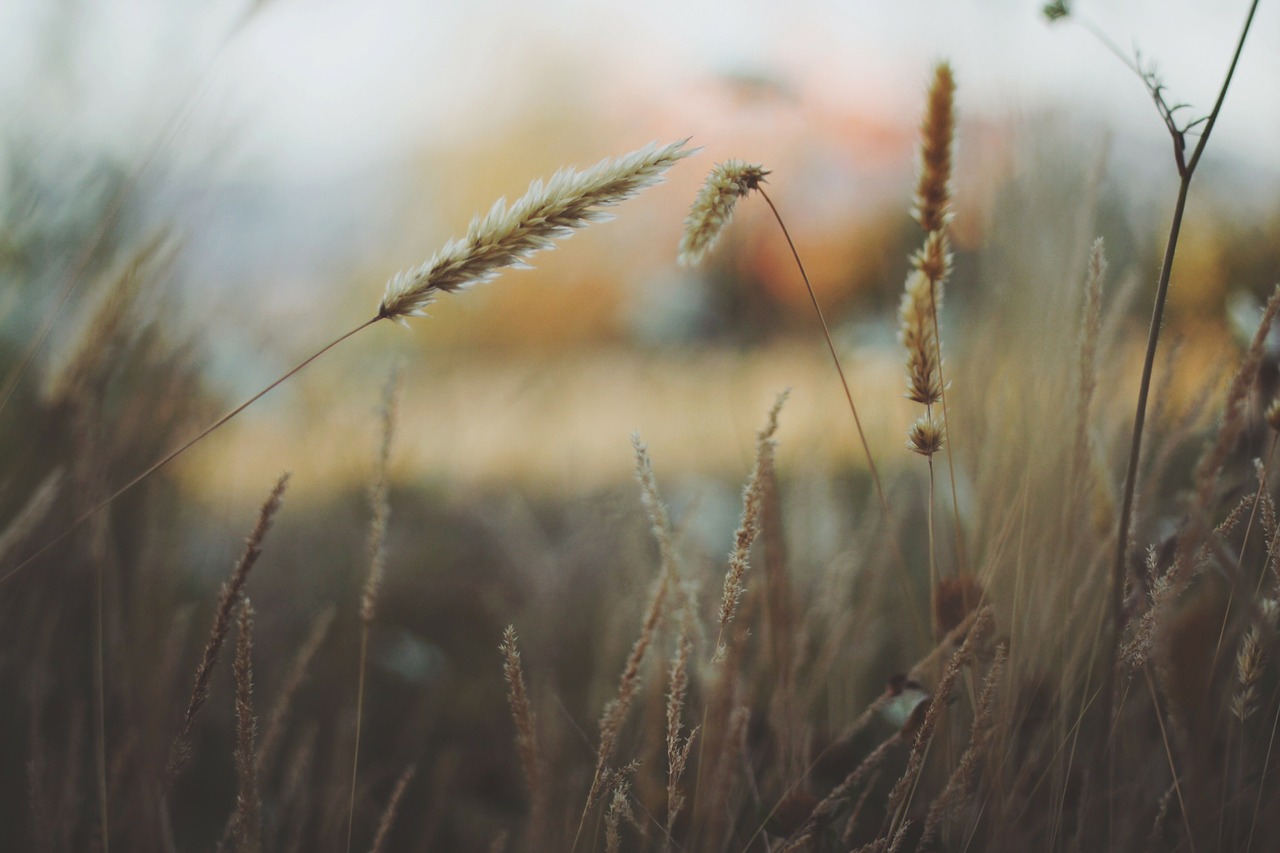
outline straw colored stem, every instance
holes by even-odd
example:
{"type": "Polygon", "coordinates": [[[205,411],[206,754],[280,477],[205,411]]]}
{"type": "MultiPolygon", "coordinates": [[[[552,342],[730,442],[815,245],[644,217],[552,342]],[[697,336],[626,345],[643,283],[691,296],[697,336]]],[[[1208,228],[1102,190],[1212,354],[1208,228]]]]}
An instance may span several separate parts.
{"type": "Polygon", "coordinates": [[[140,484],[242,412],[258,400],[295,375],[314,361],[349,338],[384,318],[380,314],[340,336],[301,362],[264,388],[225,414],[198,434],[153,464],[74,520],[66,529],[0,577],[1,587],[22,570],[114,501],[140,484]]]}
{"type": "Polygon", "coordinates": [[[904,598],[919,635],[925,637],[925,631],[907,583],[906,561],[896,540],[891,511],[885,495],[881,479],[868,442],[826,320],[792,238],[775,205],[762,187],[756,187],[770,208],[786,240],[804,282],[806,289],[821,325],[824,337],[838,374],[847,401],[854,419],[857,432],[885,521],[887,541],[900,569],[898,575],[904,598]]]}

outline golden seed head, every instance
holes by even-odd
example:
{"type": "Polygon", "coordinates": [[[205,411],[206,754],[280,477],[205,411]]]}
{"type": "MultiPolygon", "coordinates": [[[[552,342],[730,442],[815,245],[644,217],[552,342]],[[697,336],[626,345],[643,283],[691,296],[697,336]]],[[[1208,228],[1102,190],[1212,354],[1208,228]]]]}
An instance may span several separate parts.
{"type": "Polygon", "coordinates": [[[925,232],[940,231],[949,220],[950,185],[952,166],[952,146],[954,135],[954,101],[955,83],[949,63],[941,62],[936,67],[928,94],[928,103],[921,127],[920,174],[913,214],[925,232]]]}
{"type": "Polygon", "coordinates": [[[602,208],[613,206],[661,180],[664,172],[677,161],[695,152],[686,148],[687,139],[664,146],[651,144],[622,157],[603,160],[586,170],[561,169],[548,182],[534,181],[524,196],[509,206],[500,198],[487,214],[473,218],[465,238],[452,240],[423,265],[390,278],[378,316],[401,320],[407,316],[422,315],[440,292],[455,292],[473,284],[491,280],[505,268],[522,266],[534,252],[554,248],[554,241],[568,236],[577,228],[609,218],[602,208]]]}
{"type": "Polygon", "coordinates": [[[726,160],[712,170],[695,200],[687,217],[677,256],[679,263],[684,266],[694,266],[712,249],[730,220],[736,200],[744,197],[761,184],[769,173],[759,164],[749,164],[739,160],[726,160]]]}
{"type": "Polygon", "coordinates": [[[942,424],[936,421],[928,415],[921,415],[911,426],[908,431],[907,447],[914,452],[927,457],[931,457],[945,445],[945,431],[942,424]]]}
{"type": "Polygon", "coordinates": [[[917,270],[909,274],[900,307],[900,321],[899,340],[907,352],[908,398],[925,405],[931,405],[941,400],[943,388],[938,360],[939,347],[934,323],[936,298],[938,290],[923,273],[917,270]]]}

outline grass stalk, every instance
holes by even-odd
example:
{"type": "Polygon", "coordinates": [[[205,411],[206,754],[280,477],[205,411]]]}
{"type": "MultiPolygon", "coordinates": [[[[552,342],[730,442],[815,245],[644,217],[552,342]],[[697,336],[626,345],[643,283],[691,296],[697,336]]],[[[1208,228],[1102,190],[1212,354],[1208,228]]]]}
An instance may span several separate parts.
{"type": "Polygon", "coordinates": [[[1179,130],[1168,117],[1169,112],[1157,87],[1151,91],[1173,137],[1175,157],[1180,180],[1168,237],[1158,279],[1138,395],[1124,483],[1111,582],[1111,599],[1112,632],[1108,654],[1104,661],[1108,673],[1103,705],[1108,725],[1113,708],[1116,660],[1125,624],[1124,590],[1133,506],[1154,364],[1170,283],[1172,270],[1192,177],[1209,140],[1232,80],[1258,5],[1258,0],[1252,1],[1229,67],[1213,108],[1207,118],[1190,160],[1184,160],[1186,128],[1179,130]]]}

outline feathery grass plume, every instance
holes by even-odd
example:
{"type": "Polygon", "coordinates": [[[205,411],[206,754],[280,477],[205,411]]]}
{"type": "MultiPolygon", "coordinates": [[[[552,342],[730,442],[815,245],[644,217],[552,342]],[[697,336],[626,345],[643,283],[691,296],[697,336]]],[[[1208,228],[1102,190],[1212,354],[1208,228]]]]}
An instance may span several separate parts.
{"type": "Polygon", "coordinates": [[[943,424],[926,414],[919,416],[909,429],[906,446],[914,452],[926,457],[931,457],[943,448],[945,441],[945,430],[943,424]]]}
{"type": "Polygon", "coordinates": [[[782,849],[783,853],[794,853],[810,849],[810,843],[843,802],[847,800],[855,787],[864,779],[878,769],[893,748],[902,743],[904,738],[900,732],[894,732],[870,753],[837,785],[816,805],[805,822],[782,849]]]}
{"type": "Polygon", "coordinates": [[[236,692],[235,700],[237,739],[235,756],[239,785],[234,822],[234,837],[237,853],[258,853],[262,850],[261,835],[261,805],[258,787],[256,739],[256,721],[253,708],[252,633],[253,612],[249,599],[245,597],[239,611],[237,648],[234,664],[236,692]]]}
{"type": "Polygon", "coordinates": [[[938,349],[937,331],[934,321],[934,301],[936,293],[931,279],[918,269],[908,275],[899,310],[899,341],[907,352],[908,398],[925,406],[931,406],[941,401],[943,392],[938,349]]]}
{"type": "Polygon", "coordinates": [[[620,826],[622,819],[630,815],[631,809],[629,798],[629,783],[622,781],[613,790],[612,798],[605,819],[606,853],[619,853],[621,844],[620,826]]]}
{"type": "Polygon", "coordinates": [[[660,147],[652,143],[624,157],[605,159],[585,171],[561,169],[545,184],[534,180],[524,196],[507,208],[505,199],[499,199],[485,216],[474,217],[464,238],[451,240],[423,265],[390,278],[378,314],[380,318],[402,319],[407,316],[422,316],[439,293],[452,293],[474,284],[491,280],[504,268],[521,266],[534,252],[554,248],[554,241],[569,236],[573,230],[608,217],[600,208],[615,205],[659,181],[669,166],[693,153],[686,139],[660,147]]]}
{"type": "Polygon", "coordinates": [[[400,382],[400,371],[396,367],[388,378],[379,410],[380,424],[380,440],[374,478],[370,486],[369,498],[371,517],[366,550],[369,568],[362,594],[360,616],[363,624],[368,625],[374,621],[378,598],[385,570],[385,543],[390,511],[389,492],[389,465],[395,430],[400,382]]]}
{"type": "Polygon", "coordinates": [[[687,139],[660,147],[653,143],[622,157],[604,160],[583,172],[562,168],[545,184],[536,180],[523,197],[508,208],[501,198],[484,217],[475,216],[464,239],[450,241],[422,266],[391,277],[376,315],[340,335],[154,463],[77,517],[64,531],[0,576],[2,585],[115,500],[144,481],[326,353],[380,320],[392,319],[405,324],[405,317],[425,315],[425,310],[441,292],[456,292],[471,284],[491,280],[505,268],[521,266],[536,251],[553,248],[555,240],[568,236],[575,229],[609,217],[600,209],[612,206],[659,182],[666,170],[698,149],[686,149],[687,139]]]}
{"type": "Polygon", "coordinates": [[[401,800],[408,786],[416,772],[416,765],[411,764],[405,769],[397,780],[378,823],[373,842],[370,847],[370,853],[381,853],[384,849],[401,800]]]}
{"type": "Polygon", "coordinates": [[[920,172],[912,215],[925,232],[940,232],[949,219],[951,168],[955,121],[953,108],[955,84],[951,68],[947,62],[940,62],[935,67],[934,76],[929,89],[927,106],[921,126],[920,172]]]}
{"type": "Polygon", "coordinates": [[[636,463],[636,477],[640,484],[642,501],[648,512],[654,533],[658,541],[662,564],[659,576],[655,582],[642,622],[640,634],[633,645],[620,678],[617,696],[606,704],[599,723],[600,735],[595,771],[574,842],[574,850],[580,838],[587,813],[606,789],[608,763],[626,715],[640,686],[640,670],[663,614],[668,593],[675,581],[675,565],[670,524],[665,504],[658,492],[647,448],[636,433],[632,437],[636,463]]]}
{"type": "Polygon", "coordinates": [[[895,828],[906,815],[935,728],[960,676],[962,668],[970,663],[976,655],[980,644],[984,642],[992,624],[993,610],[988,604],[978,611],[973,621],[972,627],[961,646],[948,663],[918,728],[906,768],[891,792],[888,803],[887,814],[891,822],[889,831],[885,837],[893,837],[895,828]]]}
{"type": "Polygon", "coordinates": [[[516,632],[513,625],[509,625],[504,631],[502,642],[499,647],[503,657],[503,674],[508,687],[508,700],[516,730],[516,744],[532,799],[537,800],[542,782],[535,726],[536,718],[531,708],[523,671],[516,632]]]}
{"type": "MultiPolygon", "coordinates": [[[[1091,492],[1096,493],[1102,490],[1105,482],[1094,476],[1095,470],[1091,464],[1092,448],[1089,432],[1089,423],[1097,382],[1097,358],[1102,325],[1102,284],[1107,267],[1103,239],[1099,236],[1092,245],[1085,282],[1083,303],[1076,346],[1078,374],[1077,378],[1074,438],[1068,481],[1068,499],[1064,503],[1064,513],[1077,515],[1084,511],[1091,492]]],[[[1110,525],[1109,512],[1102,520],[1105,525],[1110,525]]]]}
{"type": "Polygon", "coordinates": [[[1191,548],[1200,545],[1198,539],[1207,527],[1207,513],[1222,469],[1243,429],[1249,396],[1262,362],[1267,340],[1280,307],[1280,285],[1277,285],[1266,303],[1256,332],[1229,386],[1217,435],[1214,442],[1207,448],[1197,465],[1193,477],[1195,494],[1188,527],[1179,544],[1179,551],[1190,557],[1191,548]]]}
{"type": "Polygon", "coordinates": [[[161,233],[152,236],[138,247],[112,276],[92,314],[78,335],[72,351],[62,365],[47,381],[43,396],[53,406],[73,404],[86,393],[87,389],[99,384],[110,371],[118,367],[127,342],[136,332],[136,324],[128,322],[142,300],[144,285],[156,278],[173,258],[172,246],[164,252],[166,237],[161,233]]]}
{"type": "Polygon", "coordinates": [[[1008,658],[1008,643],[1003,641],[997,644],[994,657],[987,672],[971,726],[969,743],[941,793],[930,804],[922,835],[917,846],[917,851],[930,850],[930,844],[947,812],[962,804],[973,787],[979,763],[984,759],[996,726],[994,710],[996,689],[1008,658]]]}
{"type": "MultiPolygon", "coordinates": [[[[1257,624],[1250,626],[1241,639],[1236,658],[1236,675],[1238,687],[1230,702],[1230,711],[1242,723],[1256,710],[1257,692],[1257,683],[1260,679],[1269,657],[1268,649],[1257,624]]],[[[1278,609],[1277,602],[1271,598],[1260,603],[1261,614],[1270,630],[1274,630],[1278,609]]]]}
{"type": "Polygon", "coordinates": [[[730,220],[737,200],[745,197],[762,183],[769,172],[758,164],[750,164],[734,158],[715,166],[696,198],[687,217],[677,256],[678,262],[684,266],[694,266],[713,249],[730,220]]]}
{"type": "Polygon", "coordinates": [[[398,369],[392,371],[384,390],[380,411],[381,427],[379,448],[374,477],[369,492],[371,510],[370,527],[367,543],[368,572],[362,592],[360,612],[361,620],[358,665],[355,726],[347,835],[347,851],[351,845],[360,751],[360,739],[362,724],[370,628],[376,615],[376,607],[385,567],[385,540],[390,510],[388,469],[394,432],[399,373],[398,369]]]}
{"type": "MultiPolygon", "coordinates": [[[[1124,626],[1123,621],[1117,624],[1115,656],[1123,658],[1128,666],[1135,668],[1145,662],[1151,649],[1152,634],[1157,627],[1161,617],[1182,591],[1204,539],[1211,529],[1208,517],[1220,473],[1243,428],[1249,394],[1258,373],[1267,338],[1280,307],[1280,284],[1269,298],[1254,336],[1229,386],[1215,439],[1204,451],[1193,474],[1194,491],[1183,528],[1178,535],[1173,564],[1153,581],[1149,608],[1142,614],[1132,637],[1122,644],[1119,639],[1124,626]]],[[[1123,619],[1123,589],[1117,617],[1123,619]]],[[[1128,495],[1128,504],[1132,508],[1132,495],[1128,495]]],[[[1123,580],[1113,579],[1113,584],[1123,580]]]]}
{"type": "Polygon", "coordinates": [[[743,592],[742,580],[749,564],[750,549],[760,530],[760,513],[763,500],[764,475],[776,448],[774,437],[777,431],[779,414],[789,395],[789,390],[779,394],[770,410],[765,426],[757,433],[755,462],[748,483],[744,490],[742,519],[734,537],[734,547],[730,554],[723,587],[723,596],[718,615],[719,631],[714,653],[715,660],[722,660],[725,653],[724,632],[734,618],[743,592]]]}
{"type": "Polygon", "coordinates": [[[687,632],[682,628],[670,669],[666,711],[666,742],[668,771],[666,828],[664,849],[669,849],[676,819],[684,805],[685,797],[680,788],[680,781],[686,768],[692,745],[698,733],[697,727],[682,738],[683,723],[682,719],[688,688],[688,664],[693,651],[687,632]]]}
{"type": "Polygon", "coordinates": [[[236,565],[228,582],[224,584],[212,626],[197,670],[193,689],[180,731],[171,746],[166,773],[166,786],[170,788],[191,757],[191,737],[196,717],[207,698],[213,670],[230,627],[232,613],[239,600],[249,574],[261,553],[263,541],[281,504],[290,476],[288,472],[280,478],[260,510],[255,527],[246,541],[246,548],[236,565]]]}

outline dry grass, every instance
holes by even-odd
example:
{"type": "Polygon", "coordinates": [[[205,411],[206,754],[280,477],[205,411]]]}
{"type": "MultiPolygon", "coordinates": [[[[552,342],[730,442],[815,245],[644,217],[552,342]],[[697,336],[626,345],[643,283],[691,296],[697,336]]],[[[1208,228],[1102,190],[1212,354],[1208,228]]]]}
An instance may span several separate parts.
{"type": "MultiPolygon", "coordinates": [[[[873,454],[845,381],[866,464],[826,471],[814,437],[782,423],[780,394],[756,435],[731,451],[737,484],[720,492],[674,465],[633,437],[638,494],[602,490],[571,509],[515,499],[472,506],[448,487],[393,478],[394,427],[403,419],[405,443],[441,441],[387,385],[366,498],[288,518],[264,548],[290,478],[277,481],[220,596],[176,572],[186,537],[229,538],[180,516],[176,488],[155,473],[153,447],[169,447],[187,418],[160,409],[190,377],[131,324],[160,242],[124,256],[49,393],[26,403],[58,452],[0,488],[8,519],[0,536],[0,685],[13,700],[1,711],[0,819],[21,849],[240,850],[764,851],[1267,850],[1280,846],[1276,600],[1280,592],[1280,530],[1274,495],[1280,356],[1271,344],[1280,297],[1277,287],[1226,386],[1170,353],[1158,378],[1152,336],[1130,458],[1124,454],[1137,370],[1120,299],[1103,286],[1109,261],[1096,234],[1062,234],[1062,192],[1050,186],[1042,209],[1015,193],[992,213],[991,249],[951,245],[957,124],[954,74],[945,62],[934,68],[921,122],[920,173],[909,211],[920,227],[896,324],[907,359],[907,395],[919,408],[907,445],[873,454]],[[120,390],[122,364],[137,370],[138,400],[120,390]],[[937,454],[947,456],[950,496],[933,481],[937,454]],[[239,638],[230,668],[217,666],[235,621],[239,638]],[[213,604],[203,648],[190,629],[213,604]],[[1048,253],[1026,274],[1022,250],[1048,253]],[[274,571],[254,572],[266,552],[274,571]]],[[[690,152],[683,141],[558,174],[509,206],[502,200],[423,265],[391,280],[374,322],[422,314],[432,301],[519,264],[653,182],[690,152]]],[[[770,206],[807,284],[803,263],[771,197],[787,177],[729,159],[713,170],[690,215],[679,256],[690,263],[709,253],[739,200],[757,191],[770,206]]],[[[1171,133],[1186,136],[1154,75],[1142,72],[1171,133]]],[[[1184,193],[1211,127],[1175,161],[1184,193]]],[[[835,367],[851,363],[809,288],[835,367]]],[[[518,452],[547,454],[555,439],[539,435],[518,452]]]]}

